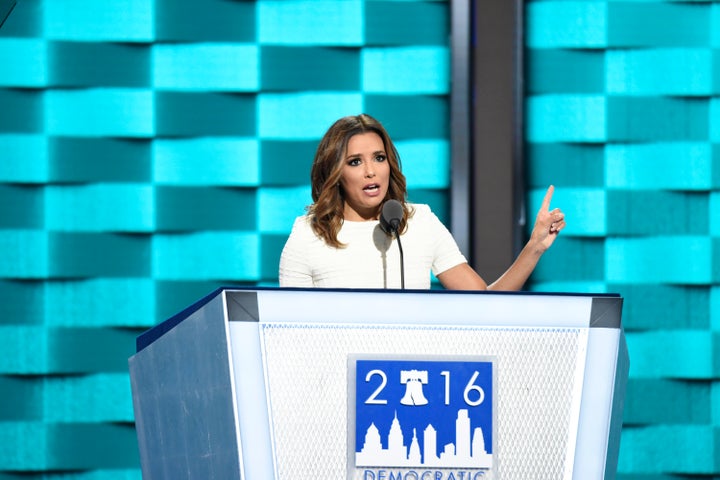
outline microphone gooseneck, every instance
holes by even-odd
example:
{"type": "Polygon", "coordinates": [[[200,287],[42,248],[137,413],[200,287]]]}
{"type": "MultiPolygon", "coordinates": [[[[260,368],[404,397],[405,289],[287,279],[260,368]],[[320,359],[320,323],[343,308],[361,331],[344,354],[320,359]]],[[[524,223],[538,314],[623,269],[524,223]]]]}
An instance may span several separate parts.
{"type": "Polygon", "coordinates": [[[404,211],[402,205],[399,201],[391,199],[385,202],[383,205],[380,217],[380,224],[382,229],[389,235],[394,235],[397,240],[400,256],[400,265],[401,289],[405,289],[404,272],[404,256],[400,238],[399,227],[403,217],[404,211]]]}

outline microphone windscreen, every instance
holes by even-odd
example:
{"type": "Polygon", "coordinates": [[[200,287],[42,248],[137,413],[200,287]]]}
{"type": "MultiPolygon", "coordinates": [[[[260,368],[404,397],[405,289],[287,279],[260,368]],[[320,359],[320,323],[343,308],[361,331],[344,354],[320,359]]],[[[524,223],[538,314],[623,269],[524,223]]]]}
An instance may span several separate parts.
{"type": "Polygon", "coordinates": [[[398,200],[390,199],[384,203],[381,214],[380,223],[383,230],[387,233],[397,232],[404,213],[402,205],[398,200]]]}

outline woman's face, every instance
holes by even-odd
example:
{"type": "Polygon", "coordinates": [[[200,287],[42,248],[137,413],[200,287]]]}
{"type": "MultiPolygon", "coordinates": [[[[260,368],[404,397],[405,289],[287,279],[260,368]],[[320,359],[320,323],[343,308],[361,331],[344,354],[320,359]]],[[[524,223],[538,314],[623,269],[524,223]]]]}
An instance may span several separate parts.
{"type": "Polygon", "coordinates": [[[390,174],[390,168],[382,139],[379,135],[373,132],[354,135],[349,139],[343,161],[340,184],[343,190],[345,202],[344,209],[344,219],[351,221],[362,221],[378,219],[379,208],[385,198],[388,190],[390,174]]]}

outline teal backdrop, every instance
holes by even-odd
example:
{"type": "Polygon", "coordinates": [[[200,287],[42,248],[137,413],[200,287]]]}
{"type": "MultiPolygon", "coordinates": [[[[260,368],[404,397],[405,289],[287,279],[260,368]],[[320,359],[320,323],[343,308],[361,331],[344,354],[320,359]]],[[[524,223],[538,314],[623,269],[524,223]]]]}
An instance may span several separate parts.
{"type": "MultiPolygon", "coordinates": [[[[337,117],[366,111],[382,121],[398,144],[413,201],[429,203],[442,219],[448,220],[450,92],[449,1],[293,0],[282,1],[178,0],[20,0],[0,32],[0,446],[0,479],[140,479],[127,365],[136,336],[221,285],[276,285],[278,256],[294,219],[310,201],[308,173],[317,140],[337,117]]],[[[527,289],[542,291],[617,292],[625,297],[624,319],[631,361],[619,466],[620,480],[705,479],[720,476],[720,3],[707,1],[528,1],[525,5],[525,123],[528,211],[536,212],[547,184],[557,185],[553,202],[567,213],[568,227],[537,269],[527,289]]]]}
{"type": "Polygon", "coordinates": [[[553,181],[558,187],[553,202],[565,210],[569,223],[556,247],[543,258],[533,278],[533,290],[621,293],[625,298],[623,314],[631,362],[619,464],[620,479],[655,480],[720,477],[720,2],[608,1],[535,1],[526,3],[526,125],[527,183],[533,212],[541,200],[540,189],[553,181]]]}

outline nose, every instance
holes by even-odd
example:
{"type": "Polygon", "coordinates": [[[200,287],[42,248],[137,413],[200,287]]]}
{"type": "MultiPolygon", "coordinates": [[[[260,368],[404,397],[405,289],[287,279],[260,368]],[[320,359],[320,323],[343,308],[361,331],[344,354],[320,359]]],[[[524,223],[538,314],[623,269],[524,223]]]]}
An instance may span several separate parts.
{"type": "Polygon", "coordinates": [[[374,165],[373,167],[372,163],[366,163],[365,175],[367,178],[371,178],[375,176],[374,169],[374,165]]]}

